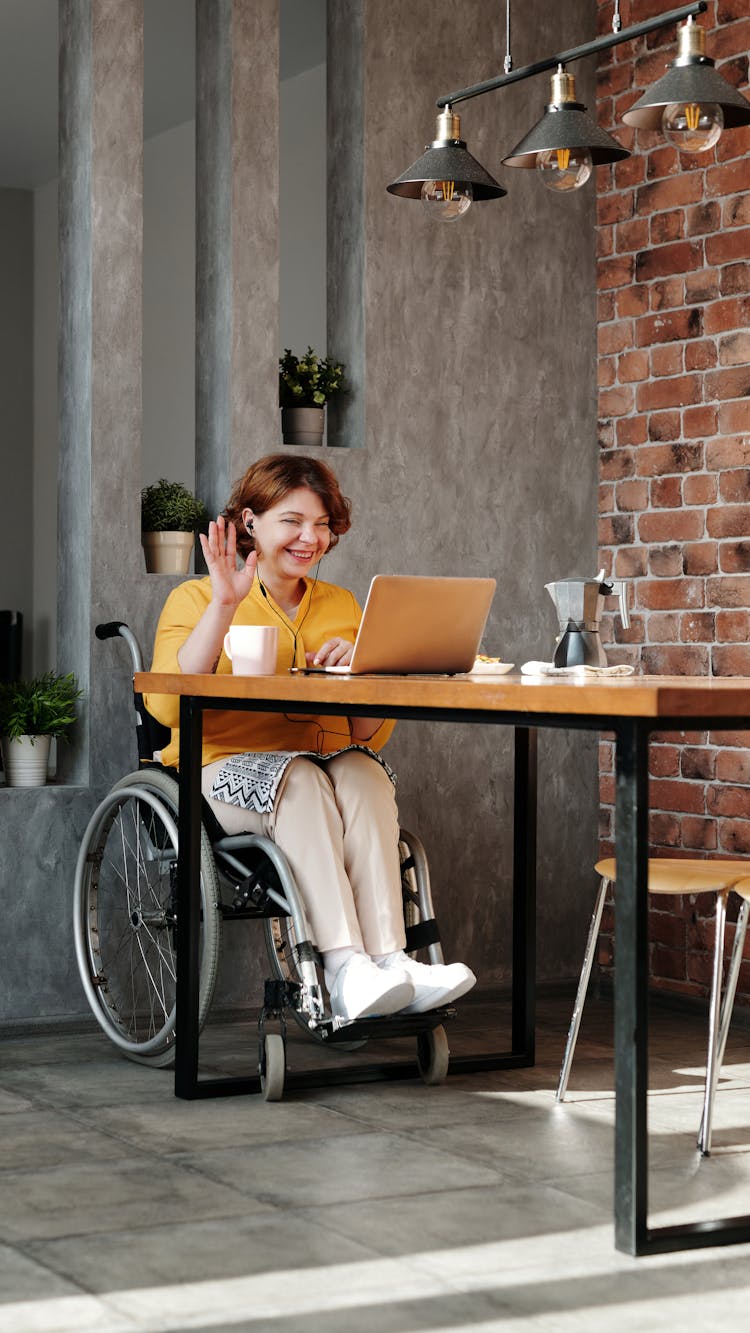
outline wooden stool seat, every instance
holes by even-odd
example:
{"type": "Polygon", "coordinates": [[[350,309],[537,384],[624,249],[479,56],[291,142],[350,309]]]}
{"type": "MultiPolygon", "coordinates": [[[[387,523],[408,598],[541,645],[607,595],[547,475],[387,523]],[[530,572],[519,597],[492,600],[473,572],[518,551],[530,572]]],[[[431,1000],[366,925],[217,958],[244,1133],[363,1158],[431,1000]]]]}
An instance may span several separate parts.
{"type": "MultiPolygon", "coordinates": [[[[648,859],[648,889],[650,893],[678,895],[694,893],[729,891],[744,879],[748,880],[748,893],[750,893],[750,861],[735,859],[702,860],[663,857],[648,859]]],[[[612,882],[616,881],[616,862],[614,858],[605,858],[596,863],[595,869],[600,876],[612,882]]]]}

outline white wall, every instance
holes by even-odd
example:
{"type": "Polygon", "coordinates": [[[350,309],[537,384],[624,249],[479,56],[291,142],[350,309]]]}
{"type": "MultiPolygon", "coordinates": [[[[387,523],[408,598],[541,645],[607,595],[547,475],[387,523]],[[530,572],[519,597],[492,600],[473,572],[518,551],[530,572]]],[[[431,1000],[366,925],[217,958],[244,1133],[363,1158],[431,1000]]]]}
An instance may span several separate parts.
{"type": "Polygon", "coordinates": [[[31,502],[32,470],[32,331],[31,308],[32,272],[32,197],[29,191],[2,188],[0,194],[0,407],[0,608],[21,611],[24,616],[24,671],[28,665],[28,647],[32,608],[32,569],[35,509],[31,502]]]}
{"type": "Polygon", "coordinates": [[[144,143],[143,290],[143,482],[145,486],[162,477],[194,487],[195,395],[195,124],[192,120],[152,138],[144,143]]]}
{"type": "Polygon", "coordinates": [[[53,181],[34,190],[33,386],[33,482],[34,538],[33,601],[30,622],[33,632],[30,670],[37,674],[56,667],[57,533],[57,346],[58,268],[57,232],[58,200],[57,182],[53,181]]]}
{"type": "Polygon", "coordinates": [[[289,346],[298,356],[310,345],[323,355],[326,351],[326,65],[322,64],[293,78],[282,80],[280,91],[280,351],[289,346]]]}

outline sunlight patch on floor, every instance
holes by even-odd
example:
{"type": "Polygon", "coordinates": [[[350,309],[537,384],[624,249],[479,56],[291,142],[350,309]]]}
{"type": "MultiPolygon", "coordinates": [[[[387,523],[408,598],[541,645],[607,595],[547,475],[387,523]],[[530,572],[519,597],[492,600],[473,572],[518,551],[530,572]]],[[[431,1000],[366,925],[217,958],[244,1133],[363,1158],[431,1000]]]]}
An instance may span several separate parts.
{"type": "MultiPolygon", "coordinates": [[[[81,1333],[101,1326],[104,1313],[108,1333],[140,1327],[167,1333],[232,1326],[269,1328],[272,1321],[293,1318],[302,1324],[304,1317],[327,1312],[332,1316],[366,1307],[371,1313],[381,1307],[458,1296],[493,1296],[498,1302],[497,1316],[489,1320],[471,1318],[471,1329],[495,1323],[503,1308],[515,1309],[514,1294],[538,1289],[542,1302],[536,1313],[555,1311],[555,1287],[566,1292],[561,1305],[570,1315],[570,1284],[583,1283],[581,1307],[592,1304],[583,1294],[586,1283],[614,1287],[627,1274],[626,1288],[614,1302],[623,1317],[628,1309],[637,1323],[639,1304],[675,1294],[644,1281],[641,1293],[630,1281],[637,1275],[628,1256],[613,1256],[610,1228],[601,1226],[558,1233],[531,1265],[519,1255],[519,1240],[414,1253],[403,1259],[381,1258],[340,1264],[279,1270],[236,1278],[118,1290],[95,1296],[74,1295],[2,1305],[3,1326],[17,1333],[81,1333]]],[[[643,1277],[684,1263],[692,1269],[712,1263],[714,1256],[693,1254],[670,1254],[638,1260],[638,1272],[643,1277]]],[[[445,1331],[448,1326],[439,1320],[436,1326],[445,1331]]]]}

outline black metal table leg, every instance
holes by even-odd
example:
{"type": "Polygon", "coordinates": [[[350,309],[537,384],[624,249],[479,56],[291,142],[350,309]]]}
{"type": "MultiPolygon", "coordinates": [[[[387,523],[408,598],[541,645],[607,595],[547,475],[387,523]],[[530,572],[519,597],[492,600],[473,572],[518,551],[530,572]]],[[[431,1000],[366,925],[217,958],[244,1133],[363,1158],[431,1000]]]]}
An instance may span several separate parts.
{"type": "Polygon", "coordinates": [[[177,883],[177,938],[175,1095],[185,1099],[197,1097],[198,1068],[199,1018],[200,848],[201,796],[202,708],[192,697],[182,696],[180,702],[180,794],[178,818],[179,849],[177,883]]]}
{"type": "Polygon", "coordinates": [[[615,1070],[616,1104],[615,1159],[615,1227],[617,1248],[631,1254],[639,1254],[646,1237],[648,1201],[647,1081],[648,1043],[647,1017],[648,995],[648,901],[647,876],[648,816],[648,730],[636,719],[623,721],[617,731],[615,828],[617,877],[616,902],[615,1070]]]}
{"type": "Polygon", "coordinates": [[[653,1228],[648,1226],[648,1141],[647,1118],[648,1067],[648,762],[649,723],[641,719],[622,719],[617,726],[616,789],[616,847],[617,869],[616,910],[615,1057],[616,1115],[615,1144],[615,1241],[618,1249],[636,1256],[750,1241],[750,1215],[683,1223],[653,1228]]]}
{"type": "Polygon", "coordinates": [[[532,1065],[535,1057],[536,941],[536,861],[537,839],[537,729],[516,727],[514,731],[514,812],[513,857],[513,966],[512,989],[512,1049],[514,1054],[523,1055],[532,1065]]]}

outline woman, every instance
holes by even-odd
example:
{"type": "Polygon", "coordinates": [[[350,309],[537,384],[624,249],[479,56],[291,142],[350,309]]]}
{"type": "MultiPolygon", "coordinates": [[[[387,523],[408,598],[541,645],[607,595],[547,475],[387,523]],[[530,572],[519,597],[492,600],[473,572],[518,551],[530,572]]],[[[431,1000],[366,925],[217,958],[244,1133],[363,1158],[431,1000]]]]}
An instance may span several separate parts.
{"type": "MultiPolygon", "coordinates": [[[[392,732],[392,721],[353,716],[348,719],[208,710],[204,715],[202,791],[226,833],[255,832],[271,836],[290,862],[323,964],[333,1014],[347,1020],[402,1011],[423,1012],[457,998],[475,984],[474,974],[462,964],[425,966],[406,956],[398,844],[399,824],[391,773],[377,754],[392,732]]],[[[184,583],[169,595],[158,624],[152,671],[229,674],[232,667],[223,650],[224,635],[232,624],[278,625],[280,631],[277,672],[296,666],[347,664],[362,613],[350,591],[318,580],[318,563],[350,527],[350,506],[331,471],[322,461],[279,453],[254,463],[234,488],[226,509],[200,538],[209,576],[184,583]]],[[[148,695],[148,709],[173,732],[161,759],[167,765],[178,764],[178,698],[148,695]]]]}

